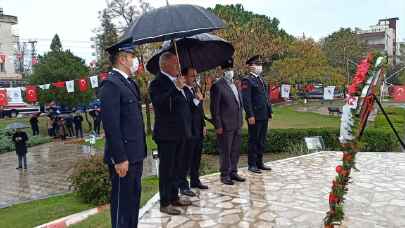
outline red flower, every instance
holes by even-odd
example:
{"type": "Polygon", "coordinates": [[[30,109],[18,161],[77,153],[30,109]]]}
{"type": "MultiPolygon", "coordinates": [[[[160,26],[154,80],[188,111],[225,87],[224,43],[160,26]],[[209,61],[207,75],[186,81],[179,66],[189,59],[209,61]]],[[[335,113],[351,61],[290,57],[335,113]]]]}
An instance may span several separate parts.
{"type": "Polygon", "coordinates": [[[331,203],[332,204],[337,202],[338,200],[337,196],[332,193],[330,193],[329,198],[329,203],[331,203]]]}
{"type": "Polygon", "coordinates": [[[348,93],[351,95],[355,95],[357,92],[357,86],[354,84],[350,85],[349,85],[347,89],[348,89],[348,93]]]}
{"type": "Polygon", "coordinates": [[[336,166],[336,171],[339,175],[343,170],[343,167],[341,165],[337,165],[339,166],[336,166]]]}

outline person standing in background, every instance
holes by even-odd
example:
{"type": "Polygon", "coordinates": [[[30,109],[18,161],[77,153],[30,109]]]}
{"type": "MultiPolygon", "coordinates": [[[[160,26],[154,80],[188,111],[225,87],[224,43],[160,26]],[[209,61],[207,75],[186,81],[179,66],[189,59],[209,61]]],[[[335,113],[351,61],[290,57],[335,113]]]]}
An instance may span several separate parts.
{"type": "Polygon", "coordinates": [[[28,138],[27,134],[19,129],[16,129],[16,131],[12,136],[12,141],[14,142],[17,156],[18,156],[18,167],[15,169],[22,169],[24,164],[24,169],[27,169],[27,160],[26,156],[27,152],[27,146],[26,144],[28,140],[28,138]]]}
{"type": "Polygon", "coordinates": [[[80,135],[80,138],[83,138],[83,133],[82,124],[83,118],[79,112],[76,112],[76,114],[73,119],[74,124],[75,128],[75,135],[77,139],[80,135]]]}
{"type": "Polygon", "coordinates": [[[32,131],[32,135],[39,135],[38,117],[38,115],[36,112],[34,115],[33,113],[30,119],[30,123],[32,131]]]}

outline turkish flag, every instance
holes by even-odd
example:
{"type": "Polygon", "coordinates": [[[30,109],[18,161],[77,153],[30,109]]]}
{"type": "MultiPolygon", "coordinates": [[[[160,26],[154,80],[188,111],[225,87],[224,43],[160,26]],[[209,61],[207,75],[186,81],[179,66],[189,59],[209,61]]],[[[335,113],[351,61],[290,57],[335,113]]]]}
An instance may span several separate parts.
{"type": "Polygon", "coordinates": [[[100,72],[99,74],[100,80],[105,80],[108,76],[108,72],[100,72]]]}
{"type": "Polygon", "coordinates": [[[275,86],[270,86],[269,94],[270,96],[270,101],[273,103],[280,102],[282,100],[281,97],[281,87],[278,85],[273,85],[275,86]]]}
{"type": "Polygon", "coordinates": [[[399,102],[404,102],[405,100],[405,86],[395,85],[397,86],[393,86],[391,90],[391,96],[393,97],[394,101],[399,102]]]}
{"type": "Polygon", "coordinates": [[[2,90],[0,90],[0,105],[3,106],[7,105],[8,103],[7,95],[7,91],[4,89],[2,90]]]}
{"type": "Polygon", "coordinates": [[[79,84],[79,89],[82,93],[83,92],[87,91],[88,87],[88,83],[86,79],[80,79],[78,80],[79,84]]]}
{"type": "Polygon", "coordinates": [[[56,82],[52,83],[53,86],[59,88],[64,88],[65,86],[65,82],[61,81],[63,82],[56,82]]]}
{"type": "Polygon", "coordinates": [[[37,91],[36,86],[26,86],[26,98],[28,102],[36,102],[37,100],[37,91]]]}

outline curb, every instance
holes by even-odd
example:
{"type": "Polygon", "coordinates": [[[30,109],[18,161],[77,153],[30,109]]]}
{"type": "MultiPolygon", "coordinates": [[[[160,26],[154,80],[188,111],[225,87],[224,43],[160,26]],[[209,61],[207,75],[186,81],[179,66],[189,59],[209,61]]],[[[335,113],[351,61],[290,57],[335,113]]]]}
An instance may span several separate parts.
{"type": "Polygon", "coordinates": [[[99,207],[91,209],[81,212],[68,216],[61,218],[45,224],[34,227],[37,228],[65,228],[71,225],[76,224],[88,218],[89,216],[94,215],[105,210],[105,209],[109,208],[109,205],[104,205],[99,207]]]}

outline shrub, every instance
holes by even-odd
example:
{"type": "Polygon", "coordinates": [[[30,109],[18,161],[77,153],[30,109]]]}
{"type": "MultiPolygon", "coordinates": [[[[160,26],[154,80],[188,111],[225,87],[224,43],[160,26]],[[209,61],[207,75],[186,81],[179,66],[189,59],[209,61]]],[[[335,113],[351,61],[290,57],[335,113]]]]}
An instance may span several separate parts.
{"type": "Polygon", "coordinates": [[[69,178],[71,185],[73,189],[77,194],[84,202],[89,203],[96,205],[102,205],[108,203],[110,197],[111,185],[108,168],[103,161],[103,156],[98,154],[89,157],[86,159],[80,159],[75,165],[72,173],[69,178]]]}
{"type": "MultiPolygon", "coordinates": [[[[339,134],[339,129],[331,128],[314,128],[310,129],[270,129],[267,137],[266,152],[274,153],[283,152],[290,152],[291,148],[296,147],[298,150],[305,143],[303,138],[313,136],[321,136],[323,139],[325,144],[326,150],[340,150],[342,149],[338,140],[339,134]]],[[[362,151],[374,152],[391,151],[399,151],[399,143],[390,129],[370,128],[372,127],[366,129],[362,139],[362,151]]],[[[209,154],[216,154],[216,138],[214,130],[210,130],[204,142],[203,152],[209,154]]],[[[243,129],[242,132],[242,140],[241,153],[247,153],[247,141],[248,137],[247,130],[243,129]]]]}
{"type": "MultiPolygon", "coordinates": [[[[14,144],[11,139],[11,133],[7,133],[6,131],[1,131],[0,134],[0,153],[8,152],[16,150],[14,144]]],[[[50,137],[46,137],[38,135],[35,136],[29,135],[29,139],[27,143],[28,147],[29,147],[42,144],[47,143],[52,141],[50,137]]]]}

